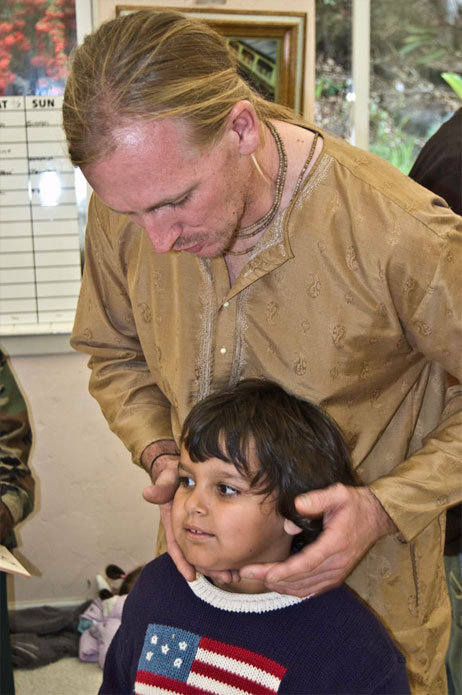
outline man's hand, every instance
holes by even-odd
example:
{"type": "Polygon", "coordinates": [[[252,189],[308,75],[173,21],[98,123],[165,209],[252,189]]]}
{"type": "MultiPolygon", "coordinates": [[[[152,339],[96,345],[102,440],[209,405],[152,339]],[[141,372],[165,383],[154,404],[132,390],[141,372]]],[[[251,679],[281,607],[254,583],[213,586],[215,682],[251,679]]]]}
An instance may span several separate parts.
{"type": "Polygon", "coordinates": [[[143,492],[143,496],[147,501],[157,504],[163,504],[172,500],[177,486],[178,472],[177,472],[179,457],[178,449],[174,440],[162,440],[151,444],[144,449],[141,458],[141,463],[150,476],[154,485],[146,487],[143,492]]]}
{"type": "Polygon", "coordinates": [[[142,463],[146,470],[150,473],[153,484],[143,489],[143,498],[149,502],[160,505],[161,518],[165,531],[168,551],[179,571],[187,581],[194,581],[197,572],[186,560],[174,537],[171,520],[171,510],[172,502],[178,483],[178,468],[179,454],[174,452],[174,443],[167,440],[163,443],[156,443],[149,446],[143,451],[142,463]]]}
{"type": "Polygon", "coordinates": [[[143,491],[143,498],[149,502],[157,504],[163,504],[171,502],[176,491],[178,478],[178,468],[179,454],[162,454],[154,463],[151,474],[153,484],[146,487],[143,491]]]}
{"type": "Polygon", "coordinates": [[[397,530],[394,524],[371,491],[365,487],[348,487],[341,484],[337,484],[323,490],[319,490],[301,495],[296,499],[296,509],[305,517],[317,517],[324,513],[324,529],[317,540],[283,563],[273,563],[245,566],[240,573],[242,578],[253,578],[263,580],[268,589],[281,593],[303,597],[330,589],[341,584],[370,548],[378,539],[397,530]]]}

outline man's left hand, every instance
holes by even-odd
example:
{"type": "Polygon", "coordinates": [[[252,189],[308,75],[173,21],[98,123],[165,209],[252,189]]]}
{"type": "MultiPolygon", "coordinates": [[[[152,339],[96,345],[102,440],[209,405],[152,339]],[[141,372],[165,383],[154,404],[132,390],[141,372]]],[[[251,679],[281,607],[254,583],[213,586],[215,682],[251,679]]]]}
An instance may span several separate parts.
{"type": "Polygon", "coordinates": [[[241,569],[241,578],[261,579],[269,590],[301,597],[322,592],[340,585],[378,539],[397,530],[395,525],[371,491],[366,486],[357,488],[336,484],[325,489],[313,491],[299,496],[296,500],[296,509],[305,517],[318,517],[324,514],[324,528],[318,539],[284,562],[253,565],[249,565],[241,569]]]}

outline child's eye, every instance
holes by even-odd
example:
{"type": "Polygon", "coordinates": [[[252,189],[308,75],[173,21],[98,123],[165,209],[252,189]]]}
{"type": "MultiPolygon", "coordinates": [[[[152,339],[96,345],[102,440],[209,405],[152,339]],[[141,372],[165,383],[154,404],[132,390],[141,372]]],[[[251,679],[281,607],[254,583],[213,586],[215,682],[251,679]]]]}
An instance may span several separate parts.
{"type": "Polygon", "coordinates": [[[180,476],[178,479],[178,483],[180,487],[186,487],[184,488],[193,487],[194,483],[193,479],[187,476],[180,476]]]}
{"type": "Polygon", "coordinates": [[[239,491],[232,487],[228,485],[224,484],[220,484],[217,486],[220,493],[224,496],[229,496],[238,495],[239,491]]]}

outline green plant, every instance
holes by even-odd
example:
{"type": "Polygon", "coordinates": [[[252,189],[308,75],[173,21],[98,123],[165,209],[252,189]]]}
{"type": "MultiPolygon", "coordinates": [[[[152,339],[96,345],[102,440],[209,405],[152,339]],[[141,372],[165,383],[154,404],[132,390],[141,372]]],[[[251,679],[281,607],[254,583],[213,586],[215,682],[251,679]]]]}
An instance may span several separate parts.
{"type": "Polygon", "coordinates": [[[454,73],[446,72],[442,72],[441,76],[449,85],[458,96],[462,99],[462,76],[458,74],[454,73]]]}
{"type": "Polygon", "coordinates": [[[401,55],[406,55],[410,53],[416,53],[415,66],[429,64],[443,57],[448,52],[438,27],[423,27],[410,26],[408,29],[408,35],[403,39],[403,44],[399,50],[401,55]],[[427,50],[432,47],[435,50],[427,50]]]}
{"type": "Polygon", "coordinates": [[[372,103],[370,111],[372,129],[374,133],[370,145],[370,151],[385,159],[391,163],[404,173],[408,174],[415,159],[417,146],[416,138],[409,135],[405,130],[408,119],[405,117],[396,122],[391,118],[389,113],[376,104],[372,103]]]}
{"type": "Polygon", "coordinates": [[[343,93],[347,87],[347,83],[343,80],[341,82],[337,82],[330,78],[326,76],[320,76],[316,81],[315,94],[315,98],[318,99],[322,97],[326,97],[343,93]]]}

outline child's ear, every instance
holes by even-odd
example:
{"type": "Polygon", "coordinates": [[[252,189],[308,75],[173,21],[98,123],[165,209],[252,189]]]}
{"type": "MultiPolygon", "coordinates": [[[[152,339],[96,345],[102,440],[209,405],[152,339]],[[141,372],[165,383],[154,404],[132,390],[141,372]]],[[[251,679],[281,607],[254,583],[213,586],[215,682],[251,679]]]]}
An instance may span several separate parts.
{"type": "Polygon", "coordinates": [[[284,520],[284,531],[289,535],[294,535],[292,536],[299,534],[303,529],[299,527],[292,521],[286,518],[284,520]]]}

